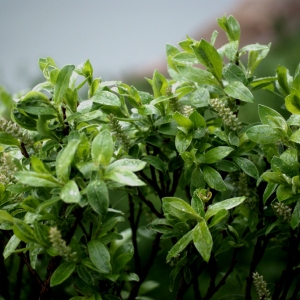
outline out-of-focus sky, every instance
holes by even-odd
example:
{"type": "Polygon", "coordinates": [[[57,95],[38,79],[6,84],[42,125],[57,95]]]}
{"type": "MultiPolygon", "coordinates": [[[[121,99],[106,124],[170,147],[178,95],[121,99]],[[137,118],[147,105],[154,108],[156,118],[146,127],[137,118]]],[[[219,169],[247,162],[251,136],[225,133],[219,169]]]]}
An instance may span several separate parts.
{"type": "Polygon", "coordinates": [[[10,92],[16,92],[23,89],[29,88],[38,77],[40,72],[37,62],[39,58],[49,56],[53,58],[60,67],[66,64],[73,64],[77,65],[89,58],[94,68],[94,75],[105,80],[111,79],[118,80],[125,74],[131,74],[165,56],[165,43],[176,44],[188,35],[192,36],[196,32],[215,21],[215,19],[229,13],[241,1],[237,0],[125,0],[50,0],[0,0],[0,85],[4,85],[10,92]]]}

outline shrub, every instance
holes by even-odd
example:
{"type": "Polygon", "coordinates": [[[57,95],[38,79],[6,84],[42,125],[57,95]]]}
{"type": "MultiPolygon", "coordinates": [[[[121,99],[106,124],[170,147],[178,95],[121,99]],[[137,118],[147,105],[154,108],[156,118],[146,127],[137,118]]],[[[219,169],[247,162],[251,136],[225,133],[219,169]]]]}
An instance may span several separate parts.
{"type": "Polygon", "coordinates": [[[300,186],[298,157],[300,138],[300,68],[291,76],[285,67],[279,65],[273,77],[255,78],[254,71],[269,51],[270,46],[254,44],[239,48],[240,28],[235,18],[225,16],[217,21],[228,37],[228,43],[218,49],[213,48],[218,32],[213,33],[210,41],[196,41],[189,37],[179,44],[182,50],[167,44],[167,56],[170,80],[155,70],[152,79],[147,79],[153,90],[152,95],[118,81],[105,82],[93,76],[93,68],[88,60],[80,66],[66,65],[60,69],[50,57],[39,59],[39,66],[46,80],[18,99],[13,99],[1,89],[1,101],[3,117],[0,121],[1,164],[0,187],[0,235],[3,245],[1,294],[7,300],[14,289],[14,299],[48,299],[60,297],[76,300],[83,299],[151,299],[151,290],[163,281],[164,268],[170,273],[169,285],[160,286],[162,293],[170,289],[170,299],[182,299],[186,293],[196,299],[248,299],[255,297],[261,299],[296,299],[300,289],[299,274],[300,211],[299,190],[300,186]],[[258,112],[262,124],[248,124],[239,120],[239,111],[242,106],[251,106],[255,101],[252,91],[260,89],[281,95],[285,100],[285,107],[291,114],[287,120],[271,107],[259,105],[258,112]],[[156,267],[156,277],[150,271],[161,250],[167,262],[156,267]],[[87,85],[87,97],[79,97],[79,90],[87,85]]]}

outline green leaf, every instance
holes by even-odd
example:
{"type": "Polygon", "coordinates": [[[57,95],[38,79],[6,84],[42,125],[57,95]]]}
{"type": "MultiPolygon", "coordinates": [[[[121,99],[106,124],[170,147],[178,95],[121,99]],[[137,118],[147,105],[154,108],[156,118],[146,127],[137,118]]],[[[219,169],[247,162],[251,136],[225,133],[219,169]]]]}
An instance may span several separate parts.
{"type": "Polygon", "coordinates": [[[260,178],[259,177],[259,173],[254,163],[248,159],[243,157],[236,157],[238,158],[233,158],[233,161],[248,175],[256,179],[260,178]]]}
{"type": "Polygon", "coordinates": [[[16,109],[12,109],[11,116],[12,120],[21,127],[26,129],[28,130],[35,131],[37,126],[37,121],[34,119],[28,116],[25,112],[21,112],[16,109]]]}
{"type": "Polygon", "coordinates": [[[11,135],[5,132],[0,132],[0,144],[6,145],[17,146],[18,146],[19,148],[20,144],[19,140],[15,138],[11,135]]]}
{"type": "Polygon", "coordinates": [[[204,260],[204,261],[208,262],[210,258],[213,242],[211,234],[207,225],[205,221],[202,221],[197,224],[193,231],[193,242],[196,248],[204,260]]]}
{"type": "Polygon", "coordinates": [[[157,98],[166,94],[166,89],[168,88],[169,84],[166,78],[156,70],[155,70],[153,74],[153,79],[147,81],[151,84],[153,91],[154,97],[157,98]]]}
{"type": "Polygon", "coordinates": [[[257,67],[263,58],[265,58],[268,53],[270,49],[270,45],[266,46],[262,45],[255,44],[257,45],[249,45],[247,48],[247,46],[241,49],[240,52],[241,53],[245,51],[249,51],[248,60],[248,69],[249,75],[252,75],[254,71],[257,67]]]}
{"type": "Polygon", "coordinates": [[[244,197],[237,197],[228,199],[211,205],[209,205],[207,211],[205,215],[205,220],[207,220],[211,217],[215,215],[220,211],[224,209],[228,210],[239,205],[240,204],[247,198],[243,196],[244,197]]]}
{"type": "Polygon", "coordinates": [[[266,171],[268,172],[264,172],[261,176],[263,179],[269,183],[282,184],[287,184],[287,183],[285,179],[282,174],[279,174],[274,172],[270,172],[266,171]]]}
{"type": "Polygon", "coordinates": [[[53,98],[56,105],[60,105],[64,98],[66,94],[68,89],[71,76],[75,67],[74,65],[65,65],[60,71],[57,77],[56,83],[55,85],[53,98]]]}
{"type": "Polygon", "coordinates": [[[112,260],[112,267],[113,273],[117,274],[123,272],[125,268],[127,263],[131,260],[134,254],[134,249],[132,245],[133,244],[125,243],[118,248],[114,254],[112,260]]]}
{"type": "Polygon", "coordinates": [[[264,192],[263,197],[263,204],[267,203],[266,202],[269,198],[275,191],[278,185],[279,184],[269,183],[268,183],[264,192]]]}
{"type": "Polygon", "coordinates": [[[114,143],[111,134],[108,129],[104,129],[106,130],[100,132],[94,139],[92,143],[91,153],[94,164],[97,166],[101,165],[102,166],[107,166],[110,162],[111,159],[114,151],[114,143]]]}
{"type": "Polygon", "coordinates": [[[240,37],[240,26],[238,22],[233,16],[229,16],[227,19],[226,16],[222,16],[224,17],[217,19],[218,25],[225,31],[229,41],[231,42],[234,41],[239,41],[240,37]]]}
{"type": "Polygon", "coordinates": [[[80,143],[80,140],[74,139],[72,139],[67,145],[59,154],[56,161],[56,172],[58,179],[63,180],[61,181],[67,182],[69,178],[71,168],[71,164],[73,161],[77,148],[80,143]]]}
{"type": "Polygon", "coordinates": [[[189,219],[193,219],[200,220],[202,219],[188,203],[181,199],[176,197],[164,197],[162,200],[164,205],[166,202],[172,215],[176,216],[178,218],[183,221],[185,221],[189,219]]]}
{"type": "Polygon", "coordinates": [[[18,102],[17,107],[19,109],[31,114],[36,115],[56,115],[57,113],[56,109],[55,108],[44,94],[39,92],[31,91],[24,96],[21,101],[18,102]]]}
{"type": "MultiPolygon", "coordinates": [[[[191,202],[192,207],[203,219],[205,216],[204,204],[202,200],[200,199],[199,194],[201,190],[200,188],[194,191],[191,202]]],[[[199,169],[198,167],[197,169],[199,169]]]]}
{"type": "Polygon", "coordinates": [[[200,85],[206,85],[211,86],[215,89],[216,89],[221,93],[222,93],[221,86],[220,88],[220,83],[215,79],[211,73],[205,70],[199,69],[201,68],[197,68],[186,66],[177,66],[177,68],[181,76],[182,76],[186,79],[199,84],[200,85]]]}
{"type": "Polygon", "coordinates": [[[45,174],[28,171],[19,171],[14,175],[17,180],[21,183],[25,184],[29,186],[38,187],[61,187],[61,183],[55,178],[50,174],[45,174]]]}
{"type": "Polygon", "coordinates": [[[50,174],[50,173],[41,160],[35,156],[31,156],[30,161],[31,159],[31,165],[34,171],[38,173],[50,174]]]}
{"type": "MultiPolygon", "coordinates": [[[[146,165],[146,163],[140,160],[136,159],[132,159],[124,158],[125,159],[120,159],[115,161],[109,165],[106,169],[107,172],[111,171],[112,169],[122,167],[126,168],[131,171],[134,172],[142,170],[146,165]]],[[[149,157],[147,156],[142,158],[144,159],[144,158],[149,157]]],[[[145,161],[147,161],[146,158],[145,161]]],[[[152,156],[151,157],[152,159],[152,156]]]]}
{"type": "Polygon", "coordinates": [[[279,185],[277,189],[276,190],[276,194],[277,198],[279,201],[283,201],[293,197],[294,195],[293,191],[291,186],[285,185],[279,185]]]}
{"type": "Polygon", "coordinates": [[[58,267],[53,273],[50,280],[50,286],[52,287],[60,284],[70,277],[71,275],[74,271],[76,267],[76,263],[74,262],[63,262],[63,263],[58,266],[58,267]]]}
{"type": "Polygon", "coordinates": [[[218,146],[220,147],[216,147],[206,152],[204,156],[204,162],[207,164],[211,164],[216,162],[222,159],[230,154],[234,149],[230,147],[222,146],[218,146]]]}
{"type": "Polygon", "coordinates": [[[177,150],[179,153],[180,154],[186,150],[188,148],[192,141],[193,135],[191,133],[185,134],[184,132],[180,131],[179,131],[176,136],[175,141],[175,146],[177,150]]]}
{"type": "Polygon", "coordinates": [[[268,125],[259,125],[249,128],[246,132],[246,134],[250,140],[255,142],[259,144],[270,144],[278,142],[281,138],[281,135],[270,126],[268,125]]]}
{"type": "Polygon", "coordinates": [[[207,127],[206,126],[206,122],[204,117],[202,116],[195,110],[189,117],[189,118],[193,123],[195,128],[207,127]]]}
{"type": "Polygon", "coordinates": [[[92,262],[95,266],[101,273],[106,274],[110,273],[112,269],[110,262],[110,254],[104,244],[97,240],[91,240],[88,244],[88,250],[90,258],[92,262]]]}
{"type": "Polygon", "coordinates": [[[289,73],[285,66],[281,66],[279,65],[276,70],[278,83],[280,88],[280,92],[285,96],[290,94],[289,75],[289,73]]]}
{"type": "Polygon", "coordinates": [[[21,240],[27,243],[31,243],[29,242],[35,243],[37,242],[35,238],[34,232],[32,228],[23,221],[19,219],[15,218],[14,222],[13,231],[16,236],[21,240]]]}
{"type": "Polygon", "coordinates": [[[296,90],[293,89],[290,95],[288,95],[285,99],[285,105],[288,111],[292,113],[293,114],[299,115],[300,113],[300,91],[296,90]]]}
{"type": "Polygon", "coordinates": [[[299,129],[293,133],[289,138],[289,141],[296,142],[296,143],[300,143],[300,131],[299,129]]]}
{"type": "Polygon", "coordinates": [[[172,258],[176,256],[184,250],[187,246],[193,239],[193,230],[192,230],[187,233],[172,247],[168,253],[167,258],[166,256],[166,261],[169,262],[172,258]]]}
{"type": "Polygon", "coordinates": [[[283,174],[285,174],[290,177],[293,177],[298,175],[298,168],[292,165],[287,164],[285,161],[280,158],[276,157],[278,156],[273,156],[272,160],[271,161],[271,167],[274,172],[279,172],[283,174]]]}
{"type": "Polygon", "coordinates": [[[218,191],[226,191],[227,189],[225,184],[221,176],[216,170],[211,167],[207,165],[204,165],[203,168],[203,175],[205,180],[210,187],[218,191]]]}
{"type": "Polygon", "coordinates": [[[221,58],[219,54],[215,48],[209,43],[203,39],[201,39],[201,41],[191,46],[196,56],[200,63],[207,67],[210,72],[219,80],[221,80],[222,76],[222,71],[223,63],[221,58]]]}
{"type": "Polygon", "coordinates": [[[178,112],[175,112],[173,115],[173,119],[177,122],[179,129],[184,129],[184,132],[187,133],[191,130],[194,126],[193,122],[188,118],[178,112]]]}
{"type": "Polygon", "coordinates": [[[173,58],[171,59],[180,64],[188,65],[192,65],[198,63],[198,61],[194,53],[182,52],[181,52],[179,53],[172,57],[173,58]]]}
{"type": "Polygon", "coordinates": [[[165,172],[166,168],[164,163],[159,157],[150,155],[146,155],[148,156],[145,156],[141,159],[144,161],[150,165],[151,165],[156,169],[162,172],[165,172]]]}
{"type": "Polygon", "coordinates": [[[222,209],[216,213],[211,220],[208,226],[210,228],[221,222],[228,214],[228,211],[226,209],[222,209]]]}
{"type": "Polygon", "coordinates": [[[236,81],[234,82],[229,82],[227,86],[224,89],[225,93],[229,96],[239,100],[251,103],[253,103],[255,102],[254,97],[250,91],[243,83],[236,81]]]}
{"type": "Polygon", "coordinates": [[[278,112],[271,108],[263,105],[259,104],[258,111],[261,122],[266,125],[271,125],[270,123],[270,119],[267,117],[279,117],[283,119],[283,118],[278,112]]]}
{"type": "Polygon", "coordinates": [[[300,200],[298,200],[295,207],[294,208],[291,219],[290,224],[293,230],[294,228],[294,231],[300,222],[300,200]]]}
{"type": "Polygon", "coordinates": [[[77,184],[72,180],[70,180],[64,185],[60,193],[60,196],[62,200],[66,203],[79,203],[81,198],[77,184]]]}
{"type": "Polygon", "coordinates": [[[108,91],[104,91],[100,89],[98,89],[90,100],[91,100],[95,103],[103,104],[103,105],[120,107],[121,106],[121,102],[119,98],[116,94],[113,93],[108,91]]]}
{"type": "Polygon", "coordinates": [[[90,181],[90,182],[87,187],[87,197],[90,204],[93,210],[98,214],[103,217],[104,217],[107,212],[109,205],[109,199],[108,190],[104,181],[100,180],[93,180],[95,181],[90,181]]]}
{"type": "Polygon", "coordinates": [[[225,79],[229,82],[240,82],[245,85],[248,83],[246,82],[248,82],[244,72],[243,71],[240,67],[232,63],[229,63],[223,68],[222,72],[225,79]]]}
{"type": "Polygon", "coordinates": [[[14,223],[14,219],[7,211],[1,210],[0,211],[0,224],[3,223],[8,222],[13,224],[14,223]]]}
{"type": "Polygon", "coordinates": [[[15,236],[17,235],[12,235],[8,242],[7,243],[4,249],[3,254],[4,259],[8,258],[16,249],[21,241],[20,239],[15,236]]]}
{"type": "Polygon", "coordinates": [[[105,173],[104,178],[105,179],[109,179],[123,185],[136,186],[142,186],[146,184],[138,178],[134,173],[127,168],[125,167],[117,167],[119,168],[115,168],[105,173]]]}

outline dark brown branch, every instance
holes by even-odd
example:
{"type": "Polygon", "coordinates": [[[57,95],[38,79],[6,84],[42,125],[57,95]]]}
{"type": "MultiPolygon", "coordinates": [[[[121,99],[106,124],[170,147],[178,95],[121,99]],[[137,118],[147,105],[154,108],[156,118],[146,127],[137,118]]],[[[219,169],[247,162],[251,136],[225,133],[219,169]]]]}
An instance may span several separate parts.
{"type": "Polygon", "coordinates": [[[24,143],[22,141],[21,143],[21,148],[20,148],[22,155],[26,158],[30,158],[30,157],[27,151],[24,143]]]}
{"type": "Polygon", "coordinates": [[[217,275],[217,263],[213,255],[212,255],[208,263],[208,270],[210,277],[210,283],[205,297],[204,298],[205,300],[210,299],[212,295],[216,292],[215,289],[215,283],[217,275]]]}
{"type": "Polygon", "coordinates": [[[181,170],[182,169],[176,169],[173,173],[172,184],[171,188],[169,192],[170,195],[173,196],[175,194],[178,184],[180,176],[181,170]]]}
{"type": "Polygon", "coordinates": [[[129,220],[132,233],[132,238],[131,238],[134,249],[134,258],[135,272],[138,274],[142,273],[141,272],[141,262],[138,249],[137,241],[137,237],[138,223],[135,222],[134,209],[134,202],[131,195],[129,193],[128,197],[129,205],[129,211],[130,211],[128,219],[129,220]]]}
{"type": "Polygon", "coordinates": [[[148,206],[150,208],[151,212],[155,214],[158,218],[162,218],[163,216],[163,214],[159,213],[156,209],[151,201],[147,200],[140,190],[139,188],[138,191],[138,195],[144,204],[148,206]]]}
{"type": "Polygon", "coordinates": [[[137,296],[141,285],[145,280],[153,264],[158,252],[160,249],[160,240],[161,234],[159,233],[157,233],[152,244],[151,252],[147,262],[145,266],[142,269],[141,274],[138,274],[140,279],[139,282],[135,282],[129,295],[128,300],[132,300],[136,299],[137,296]]]}

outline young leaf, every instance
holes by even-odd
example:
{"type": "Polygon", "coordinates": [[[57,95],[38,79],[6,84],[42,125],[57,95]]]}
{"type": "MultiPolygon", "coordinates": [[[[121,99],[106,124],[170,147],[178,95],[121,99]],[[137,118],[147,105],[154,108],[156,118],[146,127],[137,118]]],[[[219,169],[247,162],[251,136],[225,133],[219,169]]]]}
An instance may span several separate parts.
{"type": "Polygon", "coordinates": [[[233,158],[233,161],[248,175],[256,179],[258,179],[259,175],[259,173],[254,163],[248,159],[243,157],[236,157],[238,158],[233,158]]]}
{"type": "Polygon", "coordinates": [[[191,133],[187,134],[186,134],[181,131],[179,131],[176,136],[175,141],[175,146],[177,150],[179,153],[180,154],[186,150],[188,148],[192,141],[193,135],[191,133]]]}
{"type": "Polygon", "coordinates": [[[227,86],[224,89],[225,93],[229,96],[239,100],[251,103],[253,103],[255,102],[254,97],[250,91],[243,83],[236,81],[232,82],[229,82],[227,86]]]}
{"type": "Polygon", "coordinates": [[[231,42],[234,41],[239,41],[240,37],[240,26],[238,22],[233,16],[229,16],[227,19],[226,16],[222,16],[224,17],[217,19],[218,25],[225,31],[229,41],[231,42]]]}
{"type": "Polygon", "coordinates": [[[173,114],[173,118],[177,123],[180,130],[182,128],[186,134],[191,130],[194,126],[193,122],[188,118],[178,112],[176,112],[173,114]]]}
{"type": "Polygon", "coordinates": [[[90,204],[93,210],[97,213],[103,218],[107,212],[109,205],[109,201],[108,190],[104,181],[100,180],[94,180],[89,183],[87,189],[87,197],[90,204]]]}
{"type": "Polygon", "coordinates": [[[106,166],[109,164],[113,154],[114,148],[114,143],[112,139],[111,132],[110,134],[109,130],[105,129],[105,130],[100,132],[94,139],[92,143],[92,147],[91,152],[93,161],[96,166],[103,165],[101,166],[106,166]]]}
{"type": "Polygon", "coordinates": [[[4,210],[0,210],[0,224],[6,222],[12,223],[12,224],[14,223],[14,219],[8,212],[4,210]]]}
{"type": "Polygon", "coordinates": [[[208,262],[210,258],[213,242],[211,234],[207,225],[205,221],[202,221],[197,224],[193,231],[193,242],[196,248],[204,260],[204,261],[208,262]]]}
{"type": "Polygon", "coordinates": [[[91,260],[94,265],[101,273],[106,274],[110,273],[112,269],[110,262],[110,254],[106,247],[99,241],[97,240],[91,240],[88,244],[88,249],[89,255],[91,260]]]}
{"type": "Polygon", "coordinates": [[[29,186],[38,187],[61,187],[61,183],[55,178],[50,174],[45,174],[28,171],[19,171],[14,175],[17,180],[21,183],[25,184],[29,186]]]}
{"type": "Polygon", "coordinates": [[[53,273],[50,280],[50,286],[52,287],[60,284],[70,277],[71,275],[74,271],[76,267],[76,263],[74,262],[63,262],[63,263],[58,266],[58,267],[53,273]]]}
{"type": "Polygon", "coordinates": [[[223,63],[221,58],[219,54],[215,48],[209,43],[203,39],[201,39],[201,41],[191,46],[196,56],[200,63],[207,67],[210,72],[219,80],[221,80],[222,76],[222,71],[223,63]]]}
{"type": "Polygon", "coordinates": [[[250,128],[246,131],[246,133],[249,139],[259,144],[270,144],[278,142],[281,138],[281,135],[270,126],[268,125],[258,125],[250,128]]]}
{"type": "Polygon", "coordinates": [[[218,146],[220,147],[216,147],[206,152],[204,156],[204,162],[208,164],[211,164],[216,162],[222,159],[230,154],[234,149],[230,147],[222,146],[218,146]]]}
{"type": "Polygon", "coordinates": [[[169,262],[172,258],[176,256],[183,251],[192,240],[193,238],[193,231],[195,230],[192,230],[187,233],[172,247],[168,253],[167,258],[166,256],[166,261],[169,262]]]}
{"type": "Polygon", "coordinates": [[[34,232],[32,228],[23,221],[19,219],[15,219],[14,222],[13,230],[15,235],[21,240],[27,243],[31,243],[29,242],[35,243],[37,242],[35,238],[34,232]]]}
{"type": "Polygon", "coordinates": [[[114,254],[112,260],[112,267],[113,273],[117,273],[116,274],[120,273],[125,269],[126,265],[132,258],[134,254],[134,249],[132,245],[128,243],[125,243],[118,248],[114,254]]]}
{"type": "Polygon", "coordinates": [[[59,154],[56,161],[56,172],[58,179],[62,180],[63,182],[67,182],[69,178],[70,171],[70,167],[75,155],[78,146],[80,142],[80,140],[74,139],[72,139],[63,150],[59,154]]]}
{"type": "Polygon", "coordinates": [[[269,198],[275,191],[278,185],[279,184],[269,183],[268,183],[264,192],[263,196],[263,200],[264,206],[266,202],[269,198]]]}
{"type": "Polygon", "coordinates": [[[270,125],[269,118],[268,118],[269,116],[273,117],[277,117],[284,118],[278,112],[271,108],[263,105],[259,104],[258,111],[261,122],[266,125],[270,125]]]}
{"type": "Polygon", "coordinates": [[[79,203],[81,198],[77,184],[72,180],[71,180],[67,182],[63,187],[60,194],[61,199],[66,203],[79,203]]]}
{"type": "Polygon", "coordinates": [[[74,69],[75,69],[75,66],[73,65],[65,65],[60,71],[57,77],[55,86],[53,98],[56,105],[60,105],[64,98],[66,93],[69,86],[70,79],[74,69]]]}
{"type": "Polygon", "coordinates": [[[228,210],[239,205],[240,204],[247,198],[243,196],[244,197],[237,197],[228,199],[211,205],[209,205],[207,211],[205,215],[205,220],[207,220],[211,217],[215,215],[221,210],[225,209],[228,210]]]}
{"type": "Polygon", "coordinates": [[[32,91],[28,93],[22,99],[22,100],[18,102],[17,107],[19,109],[31,114],[36,115],[55,115],[57,114],[57,110],[55,108],[44,94],[39,92],[32,91]]]}
{"type": "MultiPolygon", "coordinates": [[[[121,167],[125,167],[129,170],[133,172],[136,172],[142,170],[146,166],[146,162],[136,159],[132,159],[124,158],[125,159],[120,159],[115,161],[109,165],[106,169],[107,172],[111,171],[112,169],[121,167]]],[[[147,156],[142,159],[144,160],[147,156]]],[[[145,161],[147,161],[146,158],[145,161]]]]}
{"type": "Polygon", "coordinates": [[[288,111],[292,113],[293,114],[299,115],[300,113],[300,91],[293,89],[291,93],[285,99],[285,105],[288,111]]]}
{"type": "Polygon", "coordinates": [[[5,132],[0,132],[0,144],[14,146],[20,146],[20,143],[18,139],[13,137],[12,135],[5,132]]]}
{"type": "Polygon", "coordinates": [[[291,219],[290,224],[292,228],[292,229],[296,230],[295,229],[298,225],[300,222],[300,201],[298,200],[294,209],[292,215],[291,219]]]}
{"type": "Polygon", "coordinates": [[[8,258],[15,250],[18,246],[21,241],[20,239],[15,236],[17,235],[12,235],[8,242],[7,243],[4,249],[3,254],[4,259],[8,258]]]}
{"type": "Polygon", "coordinates": [[[216,170],[211,167],[207,165],[204,165],[203,168],[203,175],[205,180],[210,187],[218,191],[226,191],[227,189],[225,184],[221,176],[216,170]]]}
{"type": "Polygon", "coordinates": [[[95,103],[103,104],[103,105],[120,107],[121,106],[121,102],[118,96],[113,93],[108,91],[104,91],[100,89],[98,89],[90,100],[94,102],[95,103]]]}
{"type": "Polygon", "coordinates": [[[138,178],[131,170],[126,167],[119,167],[108,171],[109,172],[105,172],[104,179],[108,179],[114,181],[123,185],[136,186],[142,186],[146,184],[138,178]]]}

